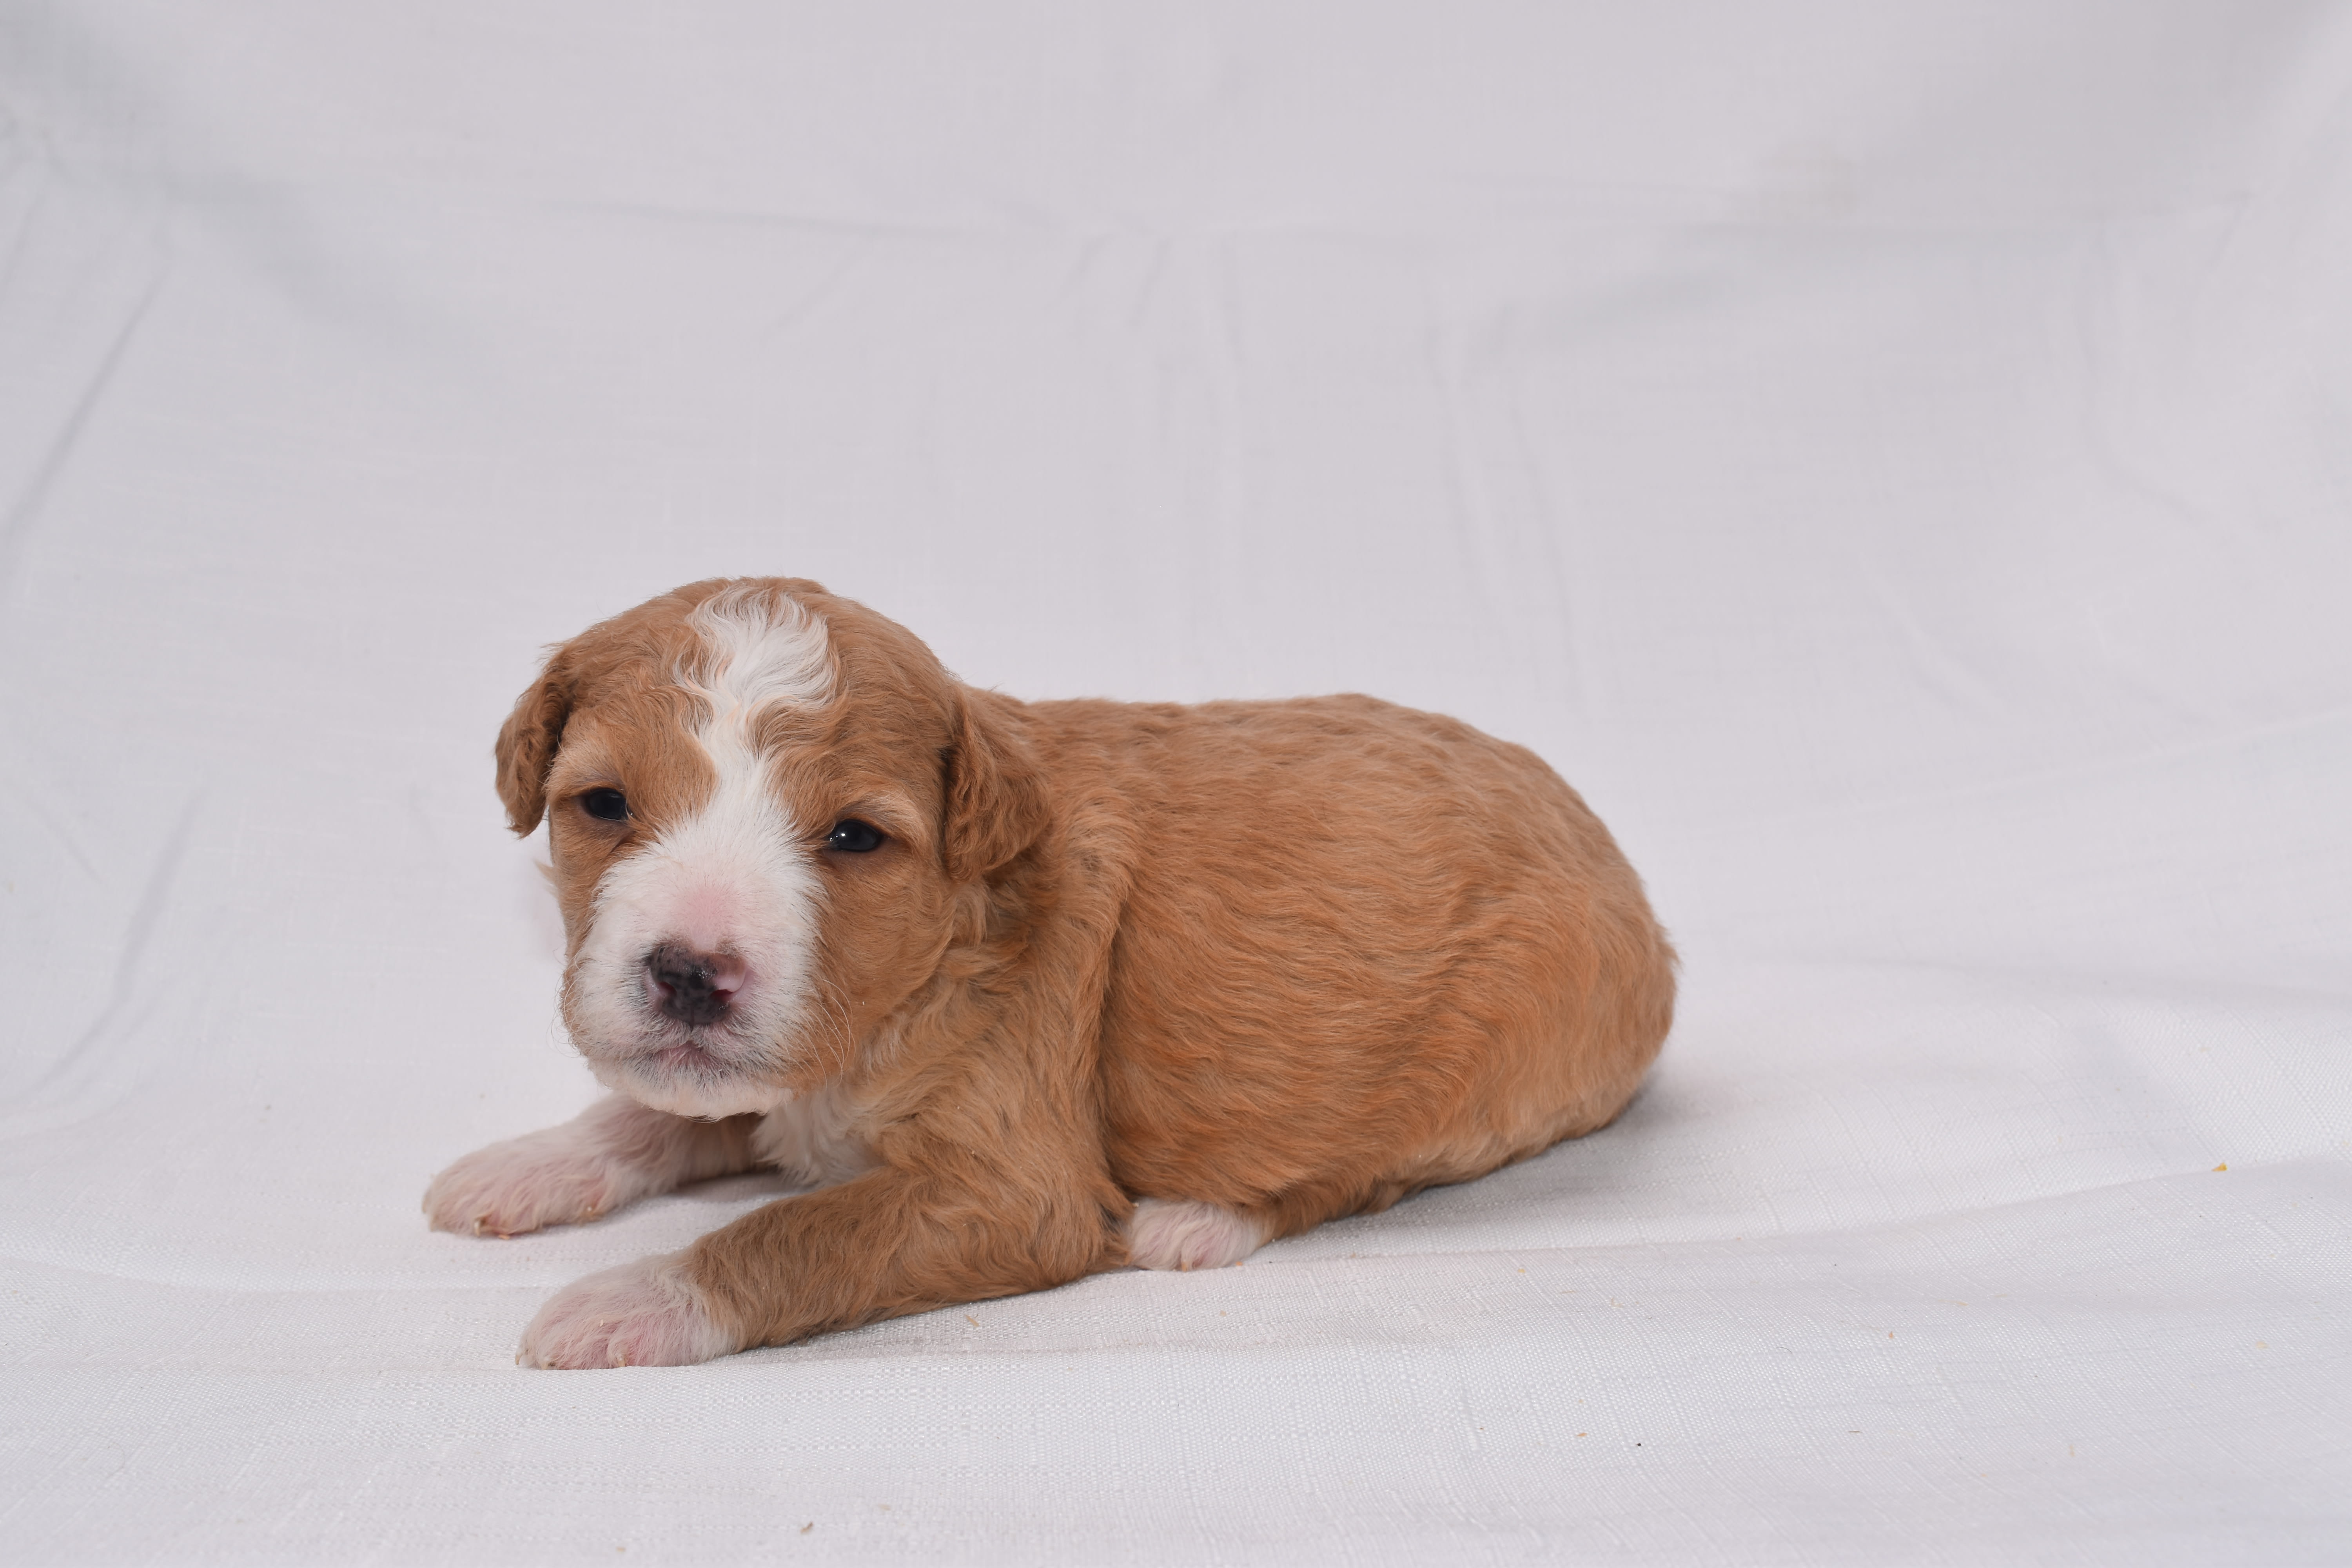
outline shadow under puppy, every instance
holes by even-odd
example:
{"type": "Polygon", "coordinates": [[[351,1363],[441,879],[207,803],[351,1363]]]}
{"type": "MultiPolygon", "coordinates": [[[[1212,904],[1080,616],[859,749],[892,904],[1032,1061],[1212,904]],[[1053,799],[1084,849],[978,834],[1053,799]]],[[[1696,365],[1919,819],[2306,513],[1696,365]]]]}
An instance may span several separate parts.
{"type": "Polygon", "coordinates": [[[1450,720],[1360,697],[1198,705],[1019,701],[961,684],[902,626],[803,580],[696,583],[597,626],[557,649],[498,738],[498,787],[518,834],[547,817],[569,951],[561,1006],[572,1037],[614,1095],[567,1125],[482,1150],[443,1172],[425,1199],[435,1227],[505,1236],[583,1220],[693,1180],[773,1165],[820,1185],[749,1214],[684,1249],[586,1278],[555,1295],[525,1331],[520,1359],[551,1368],[688,1363],[891,1316],[1049,1287],[1102,1268],[1220,1267],[1271,1239],[1485,1172],[1609,1122],[1632,1096],[1670,1027],[1675,960],[1632,871],[1601,823],[1539,758],[1450,720]]]}

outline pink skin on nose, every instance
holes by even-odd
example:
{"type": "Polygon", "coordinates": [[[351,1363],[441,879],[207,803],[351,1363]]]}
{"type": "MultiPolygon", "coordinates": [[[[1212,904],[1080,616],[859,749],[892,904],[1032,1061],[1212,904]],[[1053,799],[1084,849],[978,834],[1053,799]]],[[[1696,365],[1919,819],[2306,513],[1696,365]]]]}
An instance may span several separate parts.
{"type": "MultiPolygon", "coordinates": [[[[704,883],[683,893],[673,906],[668,924],[668,941],[700,953],[717,953],[734,945],[732,940],[740,922],[740,902],[730,889],[704,883]]],[[[742,984],[739,979],[722,987],[731,990],[742,984]]],[[[740,960],[730,960],[740,970],[740,960]]]]}
{"type": "Polygon", "coordinates": [[[733,1003],[752,979],[748,961],[732,950],[741,900],[726,884],[704,882],[673,896],[662,926],[668,933],[649,956],[649,1001],[667,1011],[687,973],[693,974],[692,991],[716,1001],[722,1009],[733,1003]]]}
{"type": "Polygon", "coordinates": [[[656,948],[646,956],[646,1000],[652,1007],[691,1027],[718,1023],[725,1016],[737,994],[750,980],[748,963],[737,954],[696,952],[673,943],[656,948]]]}
{"type": "Polygon", "coordinates": [[[730,998],[748,983],[750,975],[748,965],[740,956],[730,953],[714,953],[707,959],[710,987],[715,994],[730,998]]]}

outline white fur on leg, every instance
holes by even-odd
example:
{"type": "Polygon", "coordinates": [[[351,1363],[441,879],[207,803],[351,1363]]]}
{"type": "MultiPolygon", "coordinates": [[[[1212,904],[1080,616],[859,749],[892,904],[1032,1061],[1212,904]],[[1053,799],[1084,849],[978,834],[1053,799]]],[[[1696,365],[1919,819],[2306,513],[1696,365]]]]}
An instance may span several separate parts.
{"type": "Polygon", "coordinates": [[[543,1368],[569,1369],[694,1364],[741,1348],[713,1321],[688,1272],[687,1252],[654,1256],[585,1278],[562,1289],[542,1308],[525,1331],[517,1360],[522,1364],[543,1368]]]}
{"type": "Polygon", "coordinates": [[[434,1178],[424,1203],[432,1229],[508,1237],[554,1225],[591,1220],[636,1195],[619,1163],[566,1126],[501,1142],[466,1156],[434,1178]]]}
{"type": "Polygon", "coordinates": [[[423,1204],[433,1229],[508,1237],[550,1226],[590,1220],[652,1192],[667,1189],[684,1174],[668,1140],[648,1136],[635,1124],[667,1120],[615,1096],[566,1124],[498,1143],[462,1158],[433,1179],[423,1204]]]}
{"type": "Polygon", "coordinates": [[[1258,1223],[1213,1205],[1192,1201],[1165,1201],[1147,1198],[1139,1201],[1126,1226],[1129,1261],[1139,1267],[1156,1269],[1188,1269],[1223,1267],[1241,1261],[1260,1246],[1265,1238],[1258,1223]]]}

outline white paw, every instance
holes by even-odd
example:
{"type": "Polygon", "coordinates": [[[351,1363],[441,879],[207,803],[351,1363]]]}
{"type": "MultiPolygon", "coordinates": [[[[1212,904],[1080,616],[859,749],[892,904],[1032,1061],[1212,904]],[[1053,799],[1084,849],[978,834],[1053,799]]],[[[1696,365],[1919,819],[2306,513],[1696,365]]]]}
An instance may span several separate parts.
{"type": "Polygon", "coordinates": [[[608,1155],[584,1146],[573,1128],[567,1126],[499,1143],[464,1157],[433,1179],[423,1203],[433,1229],[509,1237],[549,1226],[594,1219],[635,1194],[625,1190],[627,1172],[608,1155]]]}
{"type": "Polygon", "coordinates": [[[1157,1269],[1215,1268],[1241,1261],[1262,1244],[1264,1237],[1257,1223],[1216,1205],[1193,1201],[1165,1201],[1147,1198],[1139,1201],[1126,1226],[1129,1261],[1137,1267],[1157,1269]]]}
{"type": "Polygon", "coordinates": [[[687,1270],[687,1252],[651,1257],[583,1279],[562,1290],[542,1308],[524,1332],[518,1359],[521,1364],[544,1368],[571,1369],[694,1364],[741,1348],[711,1320],[687,1270]]]}

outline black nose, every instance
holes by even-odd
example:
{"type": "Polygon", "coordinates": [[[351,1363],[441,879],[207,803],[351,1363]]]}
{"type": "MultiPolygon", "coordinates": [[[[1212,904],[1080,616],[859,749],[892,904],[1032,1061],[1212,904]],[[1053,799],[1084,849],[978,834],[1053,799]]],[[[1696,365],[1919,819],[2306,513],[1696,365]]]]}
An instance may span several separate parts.
{"type": "Polygon", "coordinates": [[[732,955],[707,953],[678,944],[667,943],[656,947],[645,959],[651,997],[662,1014],[692,1026],[715,1023],[726,1016],[747,974],[745,963],[732,955]]]}

